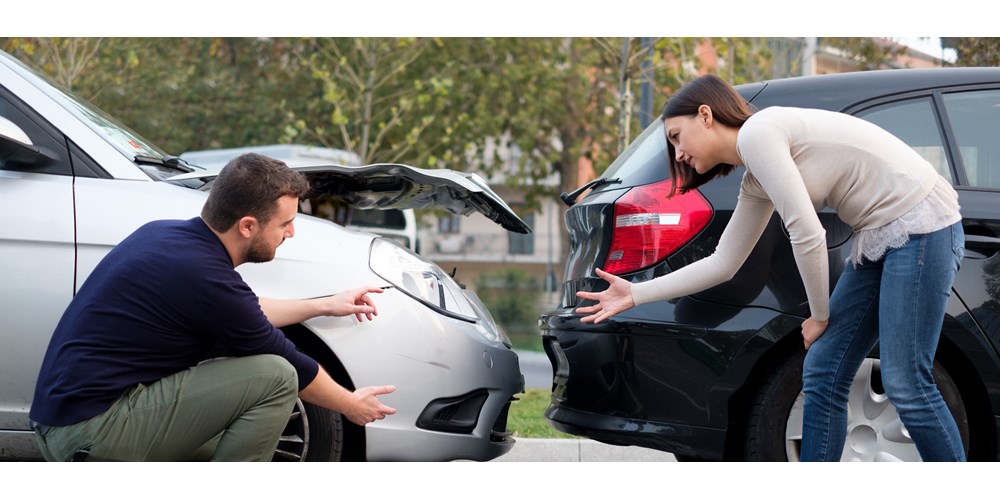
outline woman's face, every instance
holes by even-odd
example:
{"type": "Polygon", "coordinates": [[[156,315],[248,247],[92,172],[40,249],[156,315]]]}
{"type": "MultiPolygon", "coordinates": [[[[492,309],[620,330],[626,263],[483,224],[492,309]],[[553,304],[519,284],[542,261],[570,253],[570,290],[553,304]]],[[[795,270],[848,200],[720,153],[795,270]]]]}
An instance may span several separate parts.
{"type": "Polygon", "coordinates": [[[670,117],[664,120],[664,128],[667,140],[673,146],[675,154],[675,160],[688,165],[700,174],[705,174],[721,162],[713,153],[718,149],[713,144],[713,135],[710,130],[711,118],[699,114],[670,117]]]}

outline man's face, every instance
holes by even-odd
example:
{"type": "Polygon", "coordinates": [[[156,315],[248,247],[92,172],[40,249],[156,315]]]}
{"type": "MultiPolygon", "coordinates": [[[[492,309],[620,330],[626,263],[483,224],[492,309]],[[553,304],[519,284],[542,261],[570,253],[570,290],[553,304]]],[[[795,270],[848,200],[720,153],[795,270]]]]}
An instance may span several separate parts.
{"type": "Polygon", "coordinates": [[[294,236],[294,219],[298,210],[298,199],[293,196],[286,196],[278,199],[278,208],[273,217],[265,224],[258,226],[258,231],[252,236],[247,249],[245,261],[257,263],[271,261],[275,256],[277,247],[287,238],[294,236]]]}

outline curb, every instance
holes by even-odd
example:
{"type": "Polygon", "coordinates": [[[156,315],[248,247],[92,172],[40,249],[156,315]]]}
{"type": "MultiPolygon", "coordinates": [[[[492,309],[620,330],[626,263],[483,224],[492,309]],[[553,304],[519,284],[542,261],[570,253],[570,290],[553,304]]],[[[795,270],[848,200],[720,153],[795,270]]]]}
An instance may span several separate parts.
{"type": "Polygon", "coordinates": [[[587,439],[571,438],[517,438],[511,451],[491,461],[494,462],[677,462],[673,454],[657,450],[633,446],[615,446],[587,439]]]}

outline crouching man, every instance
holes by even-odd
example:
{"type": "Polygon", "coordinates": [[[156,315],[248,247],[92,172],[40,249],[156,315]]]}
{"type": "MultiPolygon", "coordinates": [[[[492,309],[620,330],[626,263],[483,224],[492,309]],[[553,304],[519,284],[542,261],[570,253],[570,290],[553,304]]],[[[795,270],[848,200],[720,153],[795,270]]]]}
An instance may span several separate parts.
{"type": "Polygon", "coordinates": [[[232,160],[217,177],[199,218],[155,221],[140,227],[105,256],[74,297],[55,329],[41,368],[30,413],[34,433],[46,460],[63,461],[86,455],[89,460],[167,461],[209,458],[219,461],[270,461],[297,398],[339,412],[360,426],[396,413],[377,398],[394,390],[393,386],[364,387],[352,392],[334,382],[317,362],[297,350],[278,328],[319,316],[348,316],[371,320],[378,313],[368,293],[381,293],[379,287],[363,287],[316,300],[271,300],[257,297],[234,268],[244,263],[271,261],[283,239],[293,237],[298,203],[310,188],[305,178],[280,161],[251,153],[232,160]],[[203,362],[218,348],[230,357],[203,362]]]}

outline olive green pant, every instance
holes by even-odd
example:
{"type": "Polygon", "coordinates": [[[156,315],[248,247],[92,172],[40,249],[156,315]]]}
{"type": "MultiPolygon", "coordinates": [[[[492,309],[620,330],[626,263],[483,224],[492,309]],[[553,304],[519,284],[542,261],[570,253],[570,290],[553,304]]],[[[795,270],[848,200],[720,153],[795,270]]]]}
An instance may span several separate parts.
{"type": "Polygon", "coordinates": [[[118,399],[107,411],[89,420],[63,427],[40,426],[34,433],[44,456],[48,461],[68,461],[81,451],[89,453],[86,460],[129,461],[178,461],[201,460],[226,461],[269,461],[296,402],[298,384],[296,370],[282,357],[271,355],[257,355],[209,361],[150,384],[137,386],[118,399]]]}

